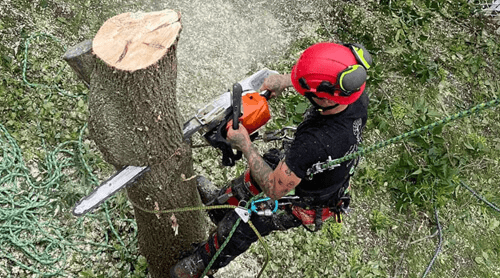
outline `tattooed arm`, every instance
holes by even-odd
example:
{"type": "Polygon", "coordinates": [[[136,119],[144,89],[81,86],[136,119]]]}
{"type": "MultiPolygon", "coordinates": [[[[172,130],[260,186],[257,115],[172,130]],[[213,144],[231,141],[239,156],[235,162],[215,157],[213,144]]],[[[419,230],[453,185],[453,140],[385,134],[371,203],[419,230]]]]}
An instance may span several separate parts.
{"type": "Polygon", "coordinates": [[[283,75],[277,74],[273,75],[271,75],[267,77],[262,85],[259,90],[260,91],[268,90],[272,92],[271,97],[272,98],[280,96],[283,91],[287,88],[293,86],[291,79],[291,74],[285,74],[283,75]]]}
{"type": "Polygon", "coordinates": [[[263,160],[258,151],[253,145],[249,137],[247,130],[241,124],[239,129],[237,130],[232,129],[232,120],[228,124],[228,130],[227,139],[234,147],[242,151],[248,162],[251,174],[255,181],[256,181],[267,196],[274,200],[280,199],[293,189],[300,183],[301,179],[298,177],[289,169],[284,160],[281,161],[273,172],[272,168],[263,160]]]}

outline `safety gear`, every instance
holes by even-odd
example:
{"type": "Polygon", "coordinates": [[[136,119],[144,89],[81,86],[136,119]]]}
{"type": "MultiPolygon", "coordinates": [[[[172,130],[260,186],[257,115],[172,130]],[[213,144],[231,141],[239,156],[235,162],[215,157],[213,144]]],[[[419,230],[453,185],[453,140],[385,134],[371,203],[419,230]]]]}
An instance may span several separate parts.
{"type": "Polygon", "coordinates": [[[371,55],[361,44],[339,44],[326,42],[313,45],[306,49],[292,69],[291,79],[294,87],[299,93],[307,97],[314,104],[311,97],[325,98],[333,101],[341,105],[347,105],[355,102],[364,91],[367,74],[366,70],[371,67],[372,61],[371,55]]]}
{"type": "Polygon", "coordinates": [[[232,181],[229,186],[223,189],[221,193],[216,199],[216,204],[222,204],[227,203],[231,205],[237,206],[241,200],[248,200],[261,192],[261,190],[251,176],[249,168],[245,173],[236,179],[232,181]]]}

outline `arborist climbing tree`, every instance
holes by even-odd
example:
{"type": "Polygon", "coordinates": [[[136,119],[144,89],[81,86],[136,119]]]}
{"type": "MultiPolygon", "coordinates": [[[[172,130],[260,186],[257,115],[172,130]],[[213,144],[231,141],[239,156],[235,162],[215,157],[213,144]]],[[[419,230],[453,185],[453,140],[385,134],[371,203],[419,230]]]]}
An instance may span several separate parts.
{"type": "MultiPolygon", "coordinates": [[[[181,27],[179,14],[170,9],[158,12],[144,13],[128,13],[115,16],[104,23],[93,40],[93,50],[96,60],[90,79],[89,106],[90,114],[89,122],[90,134],[103,154],[105,160],[119,169],[127,165],[142,166],[150,166],[150,171],[141,177],[137,185],[128,188],[127,193],[130,200],[144,208],[155,210],[201,205],[193,180],[183,181],[180,177],[180,172],[188,177],[193,175],[191,151],[188,145],[183,143],[176,99],[176,84],[177,70],[176,49],[181,27]]],[[[178,253],[182,250],[187,249],[190,243],[201,240],[204,233],[204,218],[200,212],[187,212],[172,214],[154,214],[135,209],[135,217],[138,228],[138,242],[141,253],[146,257],[152,277],[168,277],[169,269],[175,262],[178,253]],[[178,223],[182,223],[176,231],[178,223]]]]}
{"type": "Polygon", "coordinates": [[[269,197],[251,202],[250,209],[218,211],[209,212],[211,219],[217,226],[217,230],[190,255],[181,260],[171,270],[171,277],[200,277],[208,268],[215,270],[225,266],[236,257],[248,249],[253,242],[259,238],[247,223],[240,223],[233,232],[232,228],[239,218],[246,222],[250,219],[261,235],[265,236],[276,230],[285,230],[303,225],[314,224],[314,230],[319,230],[326,219],[333,217],[340,222],[342,213],[346,212],[350,203],[349,190],[349,181],[358,159],[353,159],[334,165],[328,164],[333,160],[356,152],[361,141],[362,131],[367,119],[368,95],[364,92],[367,70],[372,62],[371,56],[363,46],[355,44],[318,43],[306,49],[297,62],[289,75],[270,75],[260,89],[272,91],[271,97],[278,95],[286,88],[292,86],[302,95],[309,99],[313,106],[297,129],[294,140],[282,151],[274,148],[262,156],[253,145],[248,132],[242,124],[237,129],[230,121],[227,126],[227,138],[234,148],[242,152],[248,163],[248,171],[220,190],[211,189],[211,183],[204,177],[198,177],[198,189],[203,202],[207,205],[219,205],[227,203],[234,205],[245,204],[257,194],[264,193],[269,197]],[[225,248],[221,250],[223,243],[225,248]]]}

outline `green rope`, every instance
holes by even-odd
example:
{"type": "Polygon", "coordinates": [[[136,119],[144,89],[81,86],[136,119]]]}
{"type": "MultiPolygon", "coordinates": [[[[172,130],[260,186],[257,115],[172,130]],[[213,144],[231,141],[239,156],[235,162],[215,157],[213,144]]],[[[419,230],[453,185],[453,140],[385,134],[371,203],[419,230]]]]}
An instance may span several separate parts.
{"type": "MultiPolygon", "coordinates": [[[[68,232],[66,227],[59,227],[52,219],[51,215],[55,215],[64,206],[59,203],[61,186],[70,175],[80,175],[84,178],[83,182],[93,187],[99,184],[98,178],[92,173],[92,169],[84,158],[83,136],[88,124],[81,128],[78,141],[67,141],[58,145],[53,149],[46,145],[44,138],[40,136],[43,151],[39,158],[33,160],[27,167],[20,148],[4,126],[0,124],[0,193],[0,257],[6,258],[12,262],[21,269],[43,277],[64,276],[70,250],[85,255],[93,255],[116,249],[105,232],[105,242],[91,242],[83,232],[85,226],[82,220],[76,220],[75,231],[68,232]],[[84,246],[91,246],[98,247],[88,252],[84,246]],[[24,259],[21,259],[17,252],[24,254],[24,259]],[[76,169],[81,171],[72,171],[76,169]]],[[[84,95],[73,95],[62,89],[57,85],[40,84],[28,81],[29,52],[32,41],[40,39],[51,40],[60,45],[60,40],[50,34],[40,33],[31,34],[25,41],[24,56],[22,63],[22,78],[25,85],[30,88],[48,90],[48,94],[44,97],[46,100],[52,98],[52,91],[56,90],[60,95],[68,97],[80,97],[84,95]]],[[[105,211],[104,219],[99,219],[106,222],[106,226],[122,247],[127,247],[111,221],[110,210],[106,202],[103,206],[105,211]]],[[[67,65],[59,67],[56,78],[60,78],[67,65]]],[[[39,134],[43,134],[40,122],[36,122],[39,134]]],[[[8,267],[0,266],[0,270],[8,273],[8,267]]],[[[89,261],[86,267],[92,267],[89,261]]],[[[62,45],[61,50],[67,50],[62,45]]],[[[127,252],[128,248],[122,248],[127,252]]]]}
{"type": "MultiPolygon", "coordinates": [[[[234,233],[242,220],[239,217],[233,226],[232,229],[222,245],[221,245],[219,249],[211,260],[202,274],[201,277],[204,277],[211,268],[215,261],[226,246],[232,237],[234,233]]],[[[263,196],[264,193],[260,193],[252,198],[248,201],[244,209],[248,209],[248,207],[252,202],[253,201],[263,196]]],[[[268,259],[269,261],[269,251],[267,260],[265,264],[259,273],[259,274],[258,278],[263,271],[264,271],[264,268],[267,264],[268,259]]],[[[259,238],[259,240],[261,239],[260,235],[258,231],[254,230],[257,234],[259,238]]],[[[261,243],[265,246],[267,245],[265,243],[262,239],[261,243]]],[[[250,219],[247,223],[251,223],[250,219]]],[[[268,250],[266,246],[266,250],[268,250]]]]}
{"type": "Polygon", "coordinates": [[[129,199],[133,206],[144,212],[155,214],[165,214],[181,212],[198,211],[203,211],[217,209],[233,209],[237,207],[238,206],[230,205],[218,205],[210,206],[190,207],[178,208],[174,209],[162,210],[151,210],[145,209],[140,206],[136,203],[129,199]]]}
{"type": "MultiPolygon", "coordinates": [[[[368,154],[386,147],[395,143],[402,140],[432,129],[438,126],[446,124],[457,119],[463,118],[474,113],[478,112],[487,108],[494,108],[500,104],[500,99],[498,98],[493,99],[493,100],[479,104],[467,110],[459,112],[453,115],[444,118],[431,124],[425,126],[411,131],[384,141],[377,143],[367,148],[364,148],[358,151],[340,158],[331,161],[327,163],[322,164],[321,167],[323,169],[327,169],[334,165],[357,158],[357,157],[364,156],[368,154]]],[[[312,178],[312,175],[309,177],[312,178]]]]}
{"type": "Polygon", "coordinates": [[[260,242],[261,242],[265,249],[267,254],[266,260],[259,273],[257,276],[257,278],[259,278],[260,277],[267,266],[270,259],[271,254],[267,244],[266,244],[264,240],[256,228],[250,220],[249,219],[248,223],[252,229],[258,237],[260,242]]]}
{"type": "MultiPolygon", "coordinates": [[[[238,218],[232,229],[230,233],[226,239],[209,263],[200,277],[204,277],[208,272],[211,268],[213,264],[226,246],[229,241],[232,237],[235,231],[239,225],[241,221],[241,218],[238,218]]],[[[256,228],[253,224],[251,220],[248,220],[247,224],[250,226],[257,236],[259,240],[264,247],[266,251],[267,255],[266,260],[264,264],[258,274],[257,277],[258,278],[261,276],[267,266],[270,259],[271,254],[269,250],[268,246],[265,242],[265,241],[256,228]]]]}
{"type": "MultiPolygon", "coordinates": [[[[84,255],[99,254],[108,250],[116,250],[107,237],[105,244],[86,241],[87,235],[80,233],[68,233],[67,228],[58,226],[53,221],[53,216],[60,208],[58,193],[61,185],[68,174],[63,173],[68,169],[85,165],[85,176],[89,179],[87,183],[93,186],[98,185],[98,180],[83,157],[82,139],[86,125],[81,128],[79,141],[68,141],[60,144],[50,151],[45,148],[45,158],[37,162],[39,174],[34,177],[25,162],[21,150],[15,140],[4,126],[0,124],[0,148],[1,152],[0,171],[0,257],[5,258],[21,269],[41,277],[67,276],[65,272],[69,259],[70,252],[77,252],[84,255]],[[96,247],[90,252],[81,247],[86,245],[96,247]],[[21,258],[16,253],[25,254],[21,258]]],[[[122,246],[126,246],[116,231],[110,219],[109,211],[106,211],[107,224],[122,246]]],[[[82,231],[84,226],[82,221],[77,221],[78,227],[75,232],[82,231]]],[[[9,273],[7,266],[0,266],[4,273],[9,273]]]]}
{"type": "Polygon", "coordinates": [[[63,272],[61,268],[55,271],[41,271],[32,266],[36,263],[46,267],[50,267],[66,258],[66,246],[60,243],[48,230],[52,229],[50,223],[40,222],[44,214],[54,202],[39,196],[35,191],[41,191],[43,196],[50,196],[50,191],[57,190],[57,182],[60,177],[60,171],[49,171],[49,176],[45,178],[45,182],[37,182],[31,177],[30,170],[26,167],[20,150],[15,141],[1,124],[0,126],[0,144],[3,150],[2,164],[0,168],[1,177],[0,200],[0,224],[0,246],[8,245],[15,248],[25,254],[33,262],[28,265],[15,258],[7,249],[1,248],[1,254],[23,268],[37,274],[47,277],[59,275],[63,272]],[[31,189],[26,195],[25,188],[31,189]],[[22,186],[21,179],[27,186],[22,186]]]}

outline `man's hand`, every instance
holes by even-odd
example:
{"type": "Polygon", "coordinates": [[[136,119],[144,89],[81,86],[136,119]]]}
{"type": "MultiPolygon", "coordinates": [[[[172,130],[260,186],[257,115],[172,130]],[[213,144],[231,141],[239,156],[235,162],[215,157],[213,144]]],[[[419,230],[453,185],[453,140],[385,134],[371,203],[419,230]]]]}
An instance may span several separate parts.
{"type": "Polygon", "coordinates": [[[230,121],[227,126],[227,139],[232,145],[234,147],[240,150],[247,159],[250,170],[252,176],[267,196],[274,200],[277,200],[284,196],[293,189],[300,183],[301,179],[294,174],[288,167],[284,161],[281,161],[274,171],[263,159],[260,155],[257,149],[253,146],[246,128],[242,124],[237,131],[232,128],[232,121],[230,121]]]}
{"type": "Polygon", "coordinates": [[[226,126],[227,134],[227,141],[235,148],[245,153],[245,151],[249,149],[252,143],[251,142],[248,132],[244,126],[240,124],[238,129],[236,130],[233,129],[233,122],[231,119],[226,126]]]}
{"type": "Polygon", "coordinates": [[[268,90],[272,92],[270,98],[272,98],[280,96],[283,91],[287,88],[293,86],[292,82],[291,81],[291,74],[279,75],[281,74],[275,74],[267,77],[262,85],[259,90],[260,91],[268,90]]]}

